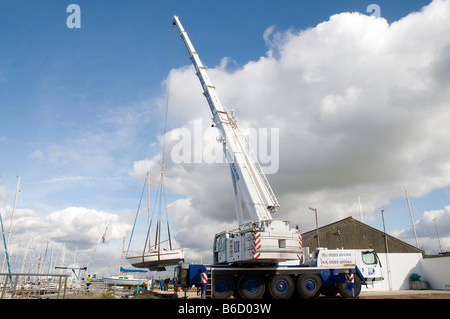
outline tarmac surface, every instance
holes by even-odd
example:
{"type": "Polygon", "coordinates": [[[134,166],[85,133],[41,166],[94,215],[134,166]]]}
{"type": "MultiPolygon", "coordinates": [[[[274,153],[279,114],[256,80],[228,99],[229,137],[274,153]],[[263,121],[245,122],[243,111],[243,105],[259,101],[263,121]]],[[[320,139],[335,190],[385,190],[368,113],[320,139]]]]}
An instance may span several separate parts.
{"type": "MultiPolygon", "coordinates": [[[[359,299],[450,299],[450,291],[440,290],[394,290],[392,291],[364,291],[359,294],[359,299]]],[[[194,291],[188,291],[186,294],[187,299],[201,299],[201,296],[194,291]]],[[[178,292],[178,298],[184,298],[184,292],[178,292]]]]}
{"type": "Polygon", "coordinates": [[[450,291],[440,290],[396,290],[394,291],[364,291],[359,295],[359,299],[450,299],[450,291]]]}

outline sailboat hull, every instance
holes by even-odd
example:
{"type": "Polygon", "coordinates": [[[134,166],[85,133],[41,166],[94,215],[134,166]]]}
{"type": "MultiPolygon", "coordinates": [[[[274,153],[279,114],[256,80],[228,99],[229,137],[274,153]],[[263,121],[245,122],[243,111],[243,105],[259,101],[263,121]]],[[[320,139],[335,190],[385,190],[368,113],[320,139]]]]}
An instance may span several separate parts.
{"type": "Polygon", "coordinates": [[[159,252],[151,252],[143,255],[135,256],[126,256],[127,259],[132,266],[138,268],[146,268],[152,271],[160,271],[165,270],[165,267],[170,266],[177,265],[180,261],[184,261],[184,252],[180,250],[172,250],[168,251],[159,252]]]}
{"type": "Polygon", "coordinates": [[[147,280],[145,279],[136,279],[130,276],[104,276],[103,278],[103,282],[104,282],[111,285],[117,285],[128,286],[128,285],[132,286],[136,286],[144,284],[147,280]]]}

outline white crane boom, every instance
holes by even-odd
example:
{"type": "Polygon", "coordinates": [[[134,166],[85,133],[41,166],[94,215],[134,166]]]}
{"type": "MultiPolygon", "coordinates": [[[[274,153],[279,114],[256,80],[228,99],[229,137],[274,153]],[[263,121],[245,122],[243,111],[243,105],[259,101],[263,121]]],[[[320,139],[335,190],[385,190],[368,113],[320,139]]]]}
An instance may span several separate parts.
{"type": "Polygon", "coordinates": [[[272,221],[271,213],[275,212],[279,204],[277,199],[258,161],[251,150],[246,138],[241,132],[238,126],[234,115],[229,113],[221,103],[202,63],[194,47],[182,25],[178,17],[174,16],[173,24],[177,26],[181,34],[181,36],[186,46],[200,82],[211,112],[213,121],[223,136],[221,140],[227,160],[230,165],[230,169],[234,188],[236,211],[239,225],[244,224],[244,212],[248,212],[252,221],[272,221]]]}

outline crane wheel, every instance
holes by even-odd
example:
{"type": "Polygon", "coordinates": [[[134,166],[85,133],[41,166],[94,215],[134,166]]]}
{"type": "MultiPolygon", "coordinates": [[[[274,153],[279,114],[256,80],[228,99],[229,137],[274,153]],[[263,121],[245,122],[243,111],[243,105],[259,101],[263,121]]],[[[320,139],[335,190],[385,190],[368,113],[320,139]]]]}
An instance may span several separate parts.
{"type": "Polygon", "coordinates": [[[294,282],[289,275],[274,275],[269,278],[268,283],[268,291],[271,298],[278,299],[289,299],[292,295],[294,291],[294,282]]]}
{"type": "Polygon", "coordinates": [[[238,293],[241,298],[246,299],[259,299],[263,297],[265,290],[265,283],[263,278],[259,276],[248,275],[244,275],[239,279],[238,284],[238,293]]]}
{"type": "Polygon", "coordinates": [[[233,293],[235,288],[234,282],[232,278],[230,276],[226,275],[219,275],[214,278],[212,293],[212,298],[217,299],[226,299],[232,296],[233,293]]]}
{"type": "Polygon", "coordinates": [[[317,297],[320,293],[322,289],[323,285],[323,280],[319,275],[311,274],[305,274],[297,278],[296,285],[296,291],[301,297],[305,299],[309,299],[317,297]]]}
{"type": "Polygon", "coordinates": [[[352,288],[352,284],[348,283],[341,283],[337,284],[337,290],[342,297],[347,298],[357,298],[359,295],[361,291],[361,281],[359,277],[360,276],[354,275],[354,283],[352,288]]]}

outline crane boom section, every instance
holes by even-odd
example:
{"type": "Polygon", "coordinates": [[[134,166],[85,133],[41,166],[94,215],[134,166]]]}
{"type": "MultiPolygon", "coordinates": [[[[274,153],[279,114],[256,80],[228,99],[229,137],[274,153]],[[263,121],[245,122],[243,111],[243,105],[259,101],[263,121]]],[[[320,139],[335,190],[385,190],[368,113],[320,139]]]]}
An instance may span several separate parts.
{"type": "Polygon", "coordinates": [[[233,115],[228,112],[226,108],[222,105],[203,65],[192,43],[177,16],[174,16],[173,24],[177,26],[191,59],[202,87],[204,96],[205,96],[212,114],[214,123],[221,132],[223,136],[221,140],[223,144],[225,155],[229,164],[234,188],[235,202],[239,226],[244,223],[243,213],[247,211],[252,221],[257,221],[272,220],[271,213],[275,212],[279,204],[277,199],[258,161],[251,150],[246,138],[241,132],[233,115]]]}

